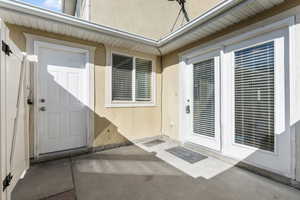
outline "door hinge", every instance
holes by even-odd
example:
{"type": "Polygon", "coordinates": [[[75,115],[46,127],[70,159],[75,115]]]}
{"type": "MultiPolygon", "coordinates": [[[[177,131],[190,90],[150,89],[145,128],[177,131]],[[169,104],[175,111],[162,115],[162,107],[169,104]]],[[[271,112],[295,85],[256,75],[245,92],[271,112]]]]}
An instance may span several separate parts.
{"type": "Polygon", "coordinates": [[[9,45],[2,40],[2,51],[5,52],[6,56],[7,54],[9,57],[12,52],[12,50],[11,50],[9,45]]]}
{"type": "Polygon", "coordinates": [[[12,174],[10,172],[5,178],[3,181],[3,191],[7,190],[6,189],[10,184],[13,178],[12,174]]]}
{"type": "Polygon", "coordinates": [[[30,98],[27,99],[27,104],[29,105],[33,105],[33,100],[30,98]]]}

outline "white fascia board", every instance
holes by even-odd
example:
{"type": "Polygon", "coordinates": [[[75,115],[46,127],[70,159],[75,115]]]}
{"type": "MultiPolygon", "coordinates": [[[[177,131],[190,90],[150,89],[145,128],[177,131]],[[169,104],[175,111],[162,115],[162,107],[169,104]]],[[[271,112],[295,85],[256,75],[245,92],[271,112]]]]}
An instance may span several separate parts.
{"type": "Polygon", "coordinates": [[[150,47],[158,49],[158,51],[163,51],[163,47],[169,45],[173,42],[178,42],[178,39],[184,35],[199,27],[205,23],[226,12],[232,8],[241,7],[248,5],[255,0],[224,0],[213,8],[209,10],[202,15],[196,18],[189,23],[180,28],[176,31],[167,35],[159,40],[150,39],[140,35],[127,32],[110,27],[97,24],[84,20],[68,15],[61,13],[54,12],[49,10],[38,7],[33,6],[25,3],[8,0],[0,0],[0,8],[4,8],[13,12],[17,12],[40,18],[43,18],[55,22],[67,24],[78,28],[82,28],[86,30],[94,31],[100,34],[103,34],[117,38],[123,39],[141,44],[146,45],[150,47]]]}

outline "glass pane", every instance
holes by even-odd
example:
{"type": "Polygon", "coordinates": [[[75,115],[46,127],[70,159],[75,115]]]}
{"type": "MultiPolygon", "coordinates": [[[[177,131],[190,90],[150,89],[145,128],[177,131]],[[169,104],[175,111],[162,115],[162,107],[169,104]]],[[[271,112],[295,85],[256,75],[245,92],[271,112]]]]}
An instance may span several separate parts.
{"type": "Polygon", "coordinates": [[[133,63],[133,59],[134,58],[125,56],[113,54],[112,69],[112,100],[123,101],[132,101],[132,79],[133,63]]]}
{"type": "Polygon", "coordinates": [[[193,65],[193,124],[193,132],[197,134],[204,135],[211,137],[215,137],[215,96],[214,83],[215,85],[214,76],[214,59],[210,59],[205,61],[200,62],[193,65]]]}
{"type": "Polygon", "coordinates": [[[269,42],[267,43],[235,52],[235,142],[241,144],[250,146],[269,151],[274,151],[274,42],[269,42]]]}
{"type": "Polygon", "coordinates": [[[136,61],[136,101],[151,101],[151,97],[152,75],[152,63],[151,61],[137,58],[136,61]]]}

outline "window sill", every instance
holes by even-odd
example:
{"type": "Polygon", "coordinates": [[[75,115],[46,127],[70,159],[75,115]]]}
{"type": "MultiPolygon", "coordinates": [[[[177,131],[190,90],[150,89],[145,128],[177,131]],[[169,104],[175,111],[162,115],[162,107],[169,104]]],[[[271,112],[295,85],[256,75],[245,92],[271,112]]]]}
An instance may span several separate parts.
{"type": "Polygon", "coordinates": [[[128,108],[143,107],[156,107],[158,106],[154,103],[146,103],[142,104],[141,102],[141,104],[133,103],[109,103],[111,104],[107,104],[106,103],[105,108],[128,108]]]}

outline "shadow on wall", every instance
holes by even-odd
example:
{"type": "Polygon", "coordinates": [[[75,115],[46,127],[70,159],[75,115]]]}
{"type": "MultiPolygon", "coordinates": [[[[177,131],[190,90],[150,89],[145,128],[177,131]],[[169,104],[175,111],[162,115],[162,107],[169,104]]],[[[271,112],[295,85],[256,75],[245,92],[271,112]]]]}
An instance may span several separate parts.
{"type": "MultiPolygon", "coordinates": [[[[178,52],[174,52],[163,57],[163,71],[164,77],[163,90],[165,95],[163,95],[163,131],[170,133],[172,138],[178,138],[179,136],[178,128],[176,126],[175,131],[171,125],[173,121],[177,122],[177,117],[173,113],[178,107],[178,95],[179,81],[178,77],[179,65],[178,52]],[[178,85],[174,87],[174,83],[178,83],[178,85]]],[[[295,170],[292,164],[296,158],[296,175],[298,182],[300,179],[300,136],[299,132],[300,128],[300,120],[293,124],[289,120],[289,113],[285,113],[285,121],[283,125],[280,125],[280,128],[277,127],[276,132],[275,147],[276,151],[280,150],[280,157],[287,157],[291,158],[289,165],[293,168],[287,170],[294,174],[295,170]],[[289,131],[293,131],[294,129],[296,133],[296,157],[293,153],[295,152],[289,150],[292,148],[288,144],[294,145],[294,140],[289,135],[289,131]],[[285,154],[288,150],[289,154],[285,154]]],[[[239,148],[240,152],[236,151],[237,156],[242,157],[233,165],[245,166],[243,167],[252,168],[256,173],[276,179],[290,184],[290,180],[286,178],[279,176],[280,178],[271,174],[268,170],[264,170],[251,166],[245,164],[250,162],[255,165],[261,168],[265,167],[267,163],[269,169],[275,168],[278,166],[282,166],[282,168],[287,168],[280,160],[276,160],[276,156],[278,156],[278,152],[275,153],[273,157],[271,155],[267,160],[263,160],[264,158],[262,151],[258,150],[253,150],[246,154],[242,152],[243,148],[239,148]],[[274,161],[272,166],[272,161],[274,161]]],[[[288,58],[286,54],[285,61],[286,61],[285,66],[288,66],[288,58]]],[[[285,103],[285,110],[291,109],[285,103]]],[[[221,141],[227,144],[231,141],[221,141]]],[[[228,135],[225,129],[224,135],[228,135]]],[[[217,175],[218,173],[217,167],[215,168],[217,175]]],[[[267,155],[269,152],[264,153],[267,155]]],[[[290,83],[287,80],[286,83],[290,83]]],[[[285,101],[289,101],[286,98],[285,101]]],[[[275,116],[276,119],[279,116],[275,116]]],[[[257,125],[259,128],[259,123],[257,125]]],[[[281,122],[277,123],[280,124],[281,122]]]]}
{"type": "MultiPolygon", "coordinates": [[[[172,116],[172,112],[174,112],[174,107],[177,108],[179,102],[177,102],[178,90],[177,86],[173,87],[174,83],[179,83],[178,77],[179,63],[179,58],[178,54],[190,49],[201,46],[206,47],[222,40],[233,37],[232,33],[237,30],[237,34],[243,33],[242,28],[251,28],[249,26],[276,15],[294,7],[299,6],[299,1],[295,0],[286,0],[286,1],[272,8],[261,13],[259,13],[252,17],[241,21],[241,22],[225,28],[217,32],[185,46],[175,51],[171,52],[163,57],[163,73],[164,77],[163,90],[165,94],[163,97],[163,131],[170,133],[172,138],[177,138],[179,134],[175,130],[179,128],[172,128],[171,124],[177,121],[176,117],[172,116]]],[[[294,130],[296,134],[296,156],[291,159],[296,158],[296,175],[298,182],[300,179],[300,122],[299,120],[295,122],[289,122],[285,123],[286,129],[294,130]]],[[[286,130],[281,130],[283,131],[277,134],[281,135],[278,138],[284,137],[286,130]]],[[[254,152],[249,156],[250,159],[256,157],[258,153],[254,152]]],[[[287,106],[286,109],[290,109],[287,106]]]]}
{"type": "Polygon", "coordinates": [[[100,117],[99,115],[95,114],[94,113],[95,120],[94,118],[95,124],[94,142],[94,146],[102,146],[116,144],[128,143],[129,141],[129,139],[127,139],[125,134],[123,134],[119,131],[117,126],[115,125],[105,117],[100,117]]]}
{"type": "MultiPolygon", "coordinates": [[[[104,45],[102,44],[86,41],[66,36],[33,29],[9,24],[7,24],[10,32],[10,38],[20,50],[26,52],[26,40],[24,34],[25,33],[56,39],[60,41],[65,41],[85,45],[96,47],[94,62],[95,66],[95,109],[94,113],[95,119],[95,134],[94,145],[99,146],[105,144],[109,144],[114,140],[128,142],[123,138],[134,139],[138,139],[146,137],[150,137],[160,135],[161,131],[161,127],[160,86],[160,68],[157,64],[156,73],[157,71],[156,82],[156,99],[157,105],[153,107],[141,107],[119,108],[105,108],[105,91],[106,83],[105,85],[106,59],[106,51],[104,45]],[[111,141],[107,142],[103,139],[108,139],[111,141]]],[[[128,51],[128,53],[132,53],[143,56],[144,54],[128,51]]],[[[31,141],[33,141],[33,131],[30,131],[31,135],[31,141]]],[[[31,110],[31,119],[33,119],[33,114],[31,110]]],[[[33,130],[33,124],[31,123],[31,130],[33,130]]]]}
{"type": "MultiPolygon", "coordinates": [[[[159,107],[160,100],[158,96],[157,99],[158,105],[154,107],[141,108],[105,108],[105,78],[106,56],[105,47],[101,44],[81,40],[66,36],[54,34],[28,28],[7,24],[10,32],[10,40],[22,51],[26,52],[26,40],[24,34],[25,33],[33,34],[41,36],[85,45],[94,46],[96,47],[95,58],[94,62],[95,66],[95,111],[93,111],[86,106],[85,107],[86,112],[92,113],[94,115],[95,127],[95,133],[93,141],[93,146],[99,146],[122,143],[127,143],[129,139],[138,139],[148,135],[152,136],[159,135],[160,127],[160,105],[159,107]]],[[[33,109],[30,109],[30,151],[32,155],[34,145],[33,124],[33,109]]],[[[61,85],[57,84],[57,85],[67,96],[75,102],[77,97],[61,85]]],[[[31,71],[31,85],[33,85],[33,76],[32,78],[33,71],[31,71]]],[[[56,64],[54,59],[50,61],[56,64]]],[[[161,94],[158,90],[157,94],[161,94]]],[[[157,88],[160,87],[158,83],[157,88]]]]}
{"type": "MultiPolygon", "coordinates": [[[[93,111],[89,105],[89,99],[86,95],[86,88],[84,86],[84,71],[85,67],[84,63],[76,64],[74,57],[70,58],[74,60],[62,59],[47,59],[47,63],[42,64],[42,60],[50,54],[42,54],[44,50],[40,49],[40,66],[46,70],[40,70],[39,75],[42,80],[39,84],[39,98],[36,103],[38,108],[45,106],[46,112],[38,111],[37,124],[40,128],[38,133],[39,137],[38,144],[40,150],[46,147],[42,152],[52,152],[70,149],[88,145],[92,142],[92,147],[116,144],[127,143],[126,134],[122,134],[118,128],[113,122],[93,111]],[[90,131],[89,127],[94,117],[94,135],[91,135],[88,139],[86,136],[90,131]],[[39,99],[45,99],[46,103],[41,103],[39,99]]],[[[64,54],[64,52],[58,52],[58,54],[64,54]]],[[[31,147],[33,142],[35,140],[31,140],[31,147]]],[[[55,54],[51,54],[55,58],[55,54]]],[[[60,55],[66,57],[68,55],[60,55]]],[[[33,118],[33,111],[31,115],[33,118]]]]}
{"type": "MultiPolygon", "coordinates": [[[[155,120],[156,115],[144,116],[143,113],[144,110],[138,111],[142,114],[137,117],[146,117],[147,125],[145,129],[145,125],[138,122],[134,122],[132,113],[136,108],[104,108],[105,73],[105,50],[102,46],[96,49],[95,64],[95,76],[98,76],[95,80],[96,91],[95,102],[95,111],[91,110],[88,106],[83,103],[78,96],[70,91],[68,87],[56,82],[50,74],[47,75],[49,78],[62,94],[67,95],[65,104],[69,104],[78,106],[87,113],[94,115],[95,125],[95,134],[93,140],[93,146],[99,146],[122,143],[132,139],[127,136],[132,134],[131,132],[133,125],[138,126],[140,130],[149,129],[148,132],[155,129],[153,121],[155,120]],[[120,120],[119,122],[120,114],[123,119],[122,123],[120,128],[120,120]],[[128,113],[131,115],[126,115],[128,113]]],[[[174,119],[172,130],[165,130],[165,133],[172,133],[171,137],[178,138],[177,133],[178,128],[176,127],[178,123],[177,121],[178,117],[177,111],[178,105],[176,96],[177,94],[178,75],[177,71],[178,57],[176,53],[173,53],[169,59],[164,58],[164,82],[164,97],[163,101],[164,125],[168,126],[174,119]],[[166,120],[165,115],[170,118],[166,120]],[[167,70],[170,70],[169,75],[167,70]]],[[[17,27],[15,30],[13,27],[10,33],[11,38],[21,50],[25,51],[26,43],[22,32],[27,32],[55,38],[53,34],[17,27]]],[[[33,132],[33,113],[31,108],[31,141],[31,152],[33,152],[33,143],[34,139],[33,132]]],[[[74,42],[83,43],[82,41],[63,36],[59,36],[59,39],[74,42]]],[[[255,157],[255,151],[247,157],[255,157]]],[[[94,44],[87,42],[88,45],[95,46],[94,44]]],[[[55,60],[51,60],[52,64],[55,65],[55,60]]],[[[148,136],[144,134],[143,137],[148,136]]]]}

